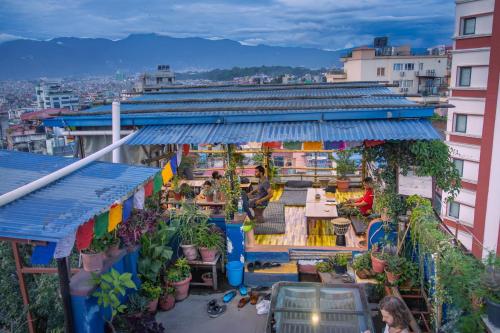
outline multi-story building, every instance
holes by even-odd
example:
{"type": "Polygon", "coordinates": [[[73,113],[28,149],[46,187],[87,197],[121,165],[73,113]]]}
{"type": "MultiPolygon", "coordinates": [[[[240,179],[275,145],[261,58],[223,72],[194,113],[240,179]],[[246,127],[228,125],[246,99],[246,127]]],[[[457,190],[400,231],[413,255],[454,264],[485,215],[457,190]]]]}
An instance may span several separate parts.
{"type": "Polygon", "coordinates": [[[457,235],[464,245],[470,249],[476,257],[482,257],[492,250],[500,254],[500,171],[500,99],[499,83],[500,61],[500,0],[466,0],[456,0],[456,10],[454,40],[454,47],[452,55],[451,95],[448,102],[456,107],[449,110],[446,136],[447,144],[452,148],[455,164],[461,175],[463,188],[455,201],[447,202],[443,199],[441,213],[445,222],[457,235]]]}
{"type": "Polygon", "coordinates": [[[65,108],[72,110],[78,110],[79,106],[79,97],[72,92],[74,91],[63,89],[60,83],[56,82],[41,82],[36,88],[37,106],[42,109],[54,108],[58,109],[65,108]]]}
{"type": "Polygon", "coordinates": [[[448,52],[441,52],[438,50],[446,50],[444,46],[429,49],[427,54],[419,55],[412,54],[411,49],[405,45],[401,47],[385,47],[381,48],[367,47],[360,47],[353,50],[351,54],[341,59],[344,65],[344,73],[335,72],[327,76],[327,82],[360,81],[384,81],[396,85],[395,89],[397,93],[432,95],[442,95],[446,94],[448,90],[449,73],[450,64],[448,52]]]}
{"type": "Polygon", "coordinates": [[[140,93],[145,92],[158,91],[164,88],[167,88],[175,83],[175,74],[171,70],[169,65],[157,65],[157,72],[150,72],[140,75],[139,79],[136,84],[134,88],[135,91],[140,93]]]}

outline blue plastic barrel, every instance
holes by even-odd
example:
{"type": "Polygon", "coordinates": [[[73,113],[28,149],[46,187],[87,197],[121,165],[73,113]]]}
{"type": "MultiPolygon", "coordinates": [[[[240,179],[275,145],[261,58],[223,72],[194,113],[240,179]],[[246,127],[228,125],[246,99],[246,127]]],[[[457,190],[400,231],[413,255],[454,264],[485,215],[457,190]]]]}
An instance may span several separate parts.
{"type": "Polygon", "coordinates": [[[239,261],[229,261],[226,266],[228,281],[231,286],[236,287],[240,286],[242,284],[243,280],[243,272],[244,264],[239,261]]]}

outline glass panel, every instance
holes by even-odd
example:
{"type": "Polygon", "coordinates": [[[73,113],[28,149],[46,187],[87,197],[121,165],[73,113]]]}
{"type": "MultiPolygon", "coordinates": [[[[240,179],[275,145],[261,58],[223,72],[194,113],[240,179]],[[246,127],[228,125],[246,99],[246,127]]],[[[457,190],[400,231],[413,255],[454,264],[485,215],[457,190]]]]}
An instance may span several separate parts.
{"type": "Polygon", "coordinates": [[[464,133],[466,133],[467,127],[467,115],[455,115],[455,132],[464,133]]]}
{"type": "Polygon", "coordinates": [[[449,205],[449,210],[448,215],[451,217],[458,219],[459,217],[460,208],[460,204],[455,202],[450,202],[449,205]]]}
{"type": "Polygon", "coordinates": [[[468,18],[463,20],[463,35],[468,35],[475,34],[476,18],[468,18]]]}
{"type": "Polygon", "coordinates": [[[460,177],[464,176],[463,175],[464,160],[458,159],[454,159],[455,168],[456,168],[459,173],[460,177]]]}
{"type": "Polygon", "coordinates": [[[466,86],[466,87],[470,86],[471,82],[471,74],[472,68],[470,67],[463,67],[459,68],[459,86],[466,86]]]}

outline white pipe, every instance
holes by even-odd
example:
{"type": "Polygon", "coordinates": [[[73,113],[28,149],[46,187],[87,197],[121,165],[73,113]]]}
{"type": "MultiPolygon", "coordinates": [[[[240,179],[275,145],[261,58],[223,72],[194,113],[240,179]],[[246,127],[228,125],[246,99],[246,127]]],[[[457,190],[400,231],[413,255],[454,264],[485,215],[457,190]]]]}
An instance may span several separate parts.
{"type": "Polygon", "coordinates": [[[54,172],[14,190],[6,193],[0,196],[0,207],[20,198],[49,184],[61,178],[66,176],[79,169],[95,161],[110,152],[115,150],[133,137],[138,132],[134,132],[114,143],[80,160],[54,172]]]}
{"type": "MultiPolygon", "coordinates": [[[[111,136],[113,132],[111,131],[113,130],[90,130],[88,131],[62,131],[61,134],[63,136],[100,136],[98,135],[107,136],[111,136]]],[[[134,132],[133,130],[120,130],[120,135],[126,135],[130,134],[134,132]]]]}
{"type": "MultiPolygon", "coordinates": [[[[120,114],[120,102],[115,100],[112,104],[112,143],[117,143],[120,139],[120,131],[121,127],[120,114]]],[[[115,163],[119,163],[121,162],[121,158],[120,149],[117,149],[113,150],[112,162],[115,163]]]]}

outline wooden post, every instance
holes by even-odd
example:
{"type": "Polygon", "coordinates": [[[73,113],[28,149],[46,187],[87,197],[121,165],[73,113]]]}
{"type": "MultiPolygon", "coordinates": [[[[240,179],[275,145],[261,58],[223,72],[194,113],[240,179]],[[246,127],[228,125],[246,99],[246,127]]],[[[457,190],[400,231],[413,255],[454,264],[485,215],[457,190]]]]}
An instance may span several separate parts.
{"type": "Polygon", "coordinates": [[[62,299],[63,305],[65,325],[65,333],[73,333],[74,331],[73,314],[71,302],[70,290],[69,281],[70,283],[69,272],[69,267],[67,258],[57,258],[57,264],[59,277],[60,291],[62,299]]]}
{"type": "Polygon", "coordinates": [[[32,316],[29,307],[29,297],[25,282],[23,273],[22,272],[23,264],[22,264],[17,242],[13,241],[11,242],[15,263],[17,276],[19,281],[19,285],[24,305],[27,311],[27,319],[28,329],[29,333],[35,333],[32,316]]]}
{"type": "Polygon", "coordinates": [[[318,182],[317,167],[318,167],[317,162],[318,153],[316,151],[314,154],[314,183],[317,183],[318,182]]]}

